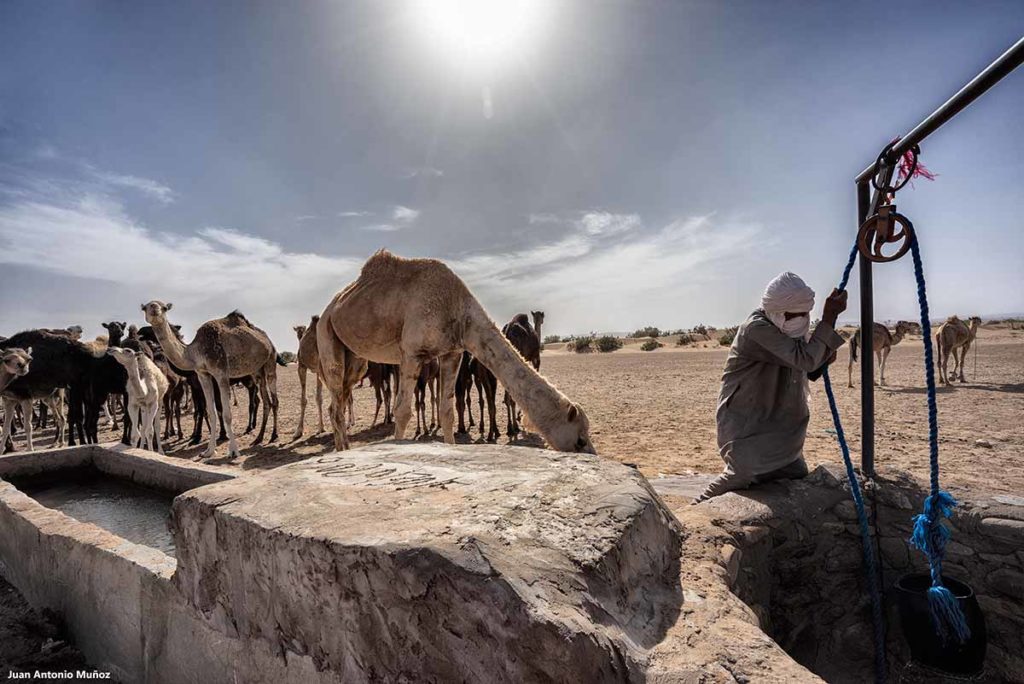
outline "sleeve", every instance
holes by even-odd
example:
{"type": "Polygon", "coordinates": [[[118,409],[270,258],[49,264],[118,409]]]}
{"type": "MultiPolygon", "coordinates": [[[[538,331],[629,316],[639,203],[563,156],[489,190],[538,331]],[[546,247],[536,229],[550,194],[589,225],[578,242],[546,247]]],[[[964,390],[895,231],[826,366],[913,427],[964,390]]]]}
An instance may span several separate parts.
{"type": "Polygon", "coordinates": [[[837,349],[845,343],[844,338],[836,332],[832,325],[823,322],[819,323],[810,339],[790,338],[770,322],[762,321],[752,321],[745,331],[744,354],[758,360],[773,363],[809,373],[820,368],[833,350],[837,349]]]}

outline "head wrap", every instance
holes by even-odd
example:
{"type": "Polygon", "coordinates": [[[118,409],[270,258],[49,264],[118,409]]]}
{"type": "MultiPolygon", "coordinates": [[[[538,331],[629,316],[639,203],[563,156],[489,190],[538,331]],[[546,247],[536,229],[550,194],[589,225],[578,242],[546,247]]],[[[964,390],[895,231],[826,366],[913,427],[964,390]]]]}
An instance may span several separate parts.
{"type": "Polygon", "coordinates": [[[809,312],[813,309],[815,294],[798,275],[786,272],[779,275],[768,284],[762,297],[761,305],[770,321],[789,336],[796,338],[809,336],[810,319],[809,312]],[[785,312],[807,312],[807,316],[785,321],[785,312]]]}

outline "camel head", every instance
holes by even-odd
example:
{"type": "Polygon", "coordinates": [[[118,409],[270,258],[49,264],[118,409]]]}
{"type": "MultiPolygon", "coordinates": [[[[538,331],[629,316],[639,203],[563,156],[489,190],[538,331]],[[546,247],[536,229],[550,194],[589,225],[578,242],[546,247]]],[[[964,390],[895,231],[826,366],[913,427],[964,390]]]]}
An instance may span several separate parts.
{"type": "Polygon", "coordinates": [[[102,323],[103,327],[108,330],[111,338],[118,339],[122,337],[127,327],[126,322],[112,321],[108,323],[102,323]]]}
{"type": "Polygon", "coordinates": [[[539,328],[543,324],[545,316],[544,311],[531,311],[535,328],[539,328]]]}
{"type": "Polygon", "coordinates": [[[66,327],[66,329],[70,335],[71,339],[76,340],[76,341],[80,339],[83,333],[83,328],[78,325],[74,325],[66,327]]]}
{"type": "Polygon", "coordinates": [[[137,362],[137,357],[142,353],[130,349],[119,347],[109,347],[107,350],[107,355],[111,356],[120,364],[128,368],[133,364],[137,362]]]}
{"type": "Polygon", "coordinates": [[[301,340],[307,330],[307,326],[301,325],[297,325],[292,327],[296,334],[298,339],[301,340]]]}
{"type": "Polygon", "coordinates": [[[913,333],[915,329],[915,324],[907,321],[897,321],[896,328],[896,333],[902,336],[913,333]]]}
{"type": "Polygon", "coordinates": [[[4,371],[11,375],[18,377],[28,374],[31,360],[32,347],[26,349],[16,348],[10,348],[3,351],[0,363],[4,371]]]}
{"type": "Polygon", "coordinates": [[[127,332],[127,339],[136,339],[138,336],[138,327],[133,324],[128,327],[127,332]]]}
{"type": "Polygon", "coordinates": [[[155,326],[166,322],[166,312],[172,308],[173,304],[169,302],[166,304],[158,300],[153,300],[148,303],[141,305],[141,310],[144,312],[146,320],[150,325],[155,326]]]}
{"type": "Polygon", "coordinates": [[[552,447],[560,451],[597,454],[589,435],[589,420],[581,407],[565,399],[565,420],[552,421],[553,425],[544,431],[545,438],[552,447]]]}

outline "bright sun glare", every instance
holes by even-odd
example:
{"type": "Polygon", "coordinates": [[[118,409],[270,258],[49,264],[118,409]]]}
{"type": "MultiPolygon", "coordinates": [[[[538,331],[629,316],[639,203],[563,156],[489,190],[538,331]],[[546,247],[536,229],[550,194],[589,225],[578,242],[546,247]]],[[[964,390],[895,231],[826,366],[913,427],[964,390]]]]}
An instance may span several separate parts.
{"type": "Polygon", "coordinates": [[[448,56],[462,62],[467,66],[480,66],[489,67],[514,56],[526,46],[539,27],[545,0],[418,0],[416,22],[425,31],[427,39],[448,56]]]}

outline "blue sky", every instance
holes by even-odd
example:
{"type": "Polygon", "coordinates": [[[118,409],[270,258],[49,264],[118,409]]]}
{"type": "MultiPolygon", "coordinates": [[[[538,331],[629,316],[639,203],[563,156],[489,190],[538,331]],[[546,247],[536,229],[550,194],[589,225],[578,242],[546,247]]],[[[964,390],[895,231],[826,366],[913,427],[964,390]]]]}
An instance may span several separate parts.
{"type": "MultiPolygon", "coordinates": [[[[853,178],[888,140],[910,128],[1024,33],[1024,2],[549,2],[525,36],[493,65],[457,57],[423,26],[423,10],[414,2],[8,2],[0,5],[0,331],[80,323],[96,335],[103,319],[140,319],[140,302],[170,299],[187,328],[237,307],[268,329],[281,348],[294,346],[290,326],[319,311],[377,247],[449,261],[499,321],[521,310],[545,309],[550,333],[737,323],[756,305],[765,282],[782,270],[798,271],[822,296],[838,278],[855,229],[853,178]]],[[[902,192],[899,204],[919,230],[935,313],[1024,312],[1022,211],[1024,74],[1021,70],[926,142],[923,159],[940,177],[902,192]]],[[[915,298],[909,259],[876,269],[878,319],[914,317],[915,298]]]]}

